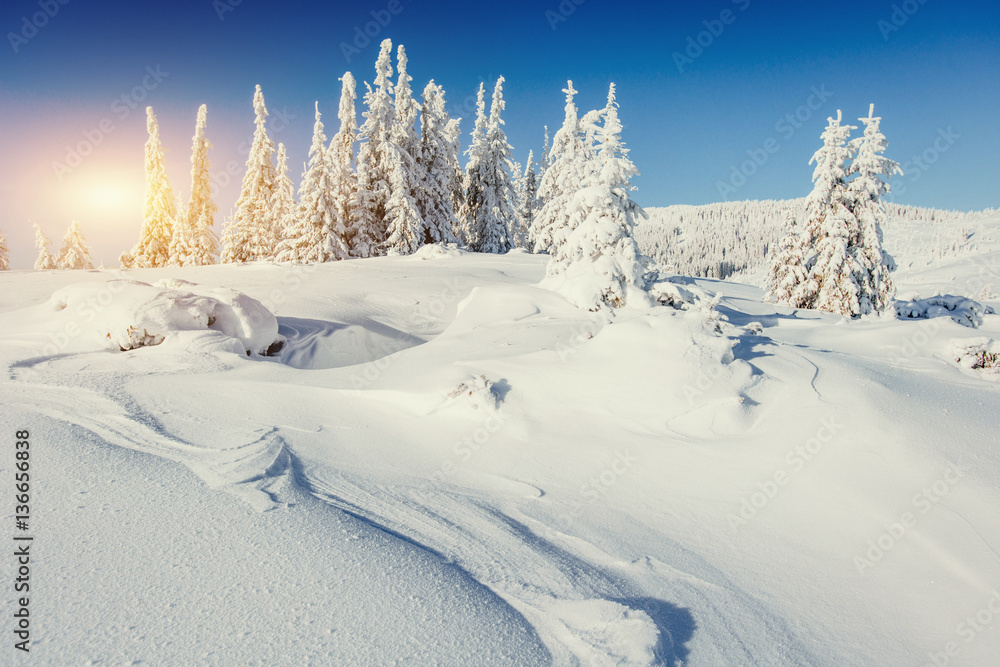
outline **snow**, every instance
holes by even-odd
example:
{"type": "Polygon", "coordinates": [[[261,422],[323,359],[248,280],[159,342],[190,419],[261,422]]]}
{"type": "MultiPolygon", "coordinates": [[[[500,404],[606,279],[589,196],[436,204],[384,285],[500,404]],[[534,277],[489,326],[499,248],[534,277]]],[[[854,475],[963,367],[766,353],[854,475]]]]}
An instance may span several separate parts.
{"type": "MultiPolygon", "coordinates": [[[[1000,536],[1000,386],[961,351],[997,350],[1000,316],[985,312],[987,284],[1000,285],[1000,244],[986,240],[1000,217],[986,220],[976,248],[932,258],[922,251],[936,230],[889,221],[885,243],[901,267],[893,278],[906,301],[952,294],[984,305],[976,330],[947,317],[858,319],[765,303],[756,285],[663,274],[655,284],[664,304],[592,313],[541,287],[547,257],[525,254],[483,255],[433,245],[415,255],[304,265],[255,264],[111,271],[13,271],[0,274],[0,397],[4,432],[28,427],[38,476],[31,528],[41,557],[34,572],[32,656],[5,648],[4,664],[156,663],[161,664],[504,664],[869,665],[931,664],[949,649],[951,664],[988,665],[1000,654],[997,620],[1000,536]],[[123,352],[100,338],[105,329],[152,324],[164,343],[123,352]],[[115,284],[127,287],[90,323],[77,309],[115,284]],[[247,356],[282,336],[288,342],[277,357],[247,356]],[[205,329],[209,312],[233,314],[227,330],[205,329]]],[[[10,479],[10,458],[0,460],[0,477],[10,479]]]]}

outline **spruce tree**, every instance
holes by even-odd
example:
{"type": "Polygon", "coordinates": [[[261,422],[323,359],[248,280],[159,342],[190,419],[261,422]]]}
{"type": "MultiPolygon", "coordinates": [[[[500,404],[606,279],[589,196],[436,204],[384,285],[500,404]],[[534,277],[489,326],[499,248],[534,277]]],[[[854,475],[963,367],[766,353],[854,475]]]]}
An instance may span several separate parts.
{"type": "Polygon", "coordinates": [[[90,252],[77,221],[72,221],[63,239],[63,246],[58,255],[56,261],[58,269],[94,269],[90,259],[90,252]]]}
{"type": "Polygon", "coordinates": [[[255,131],[246,165],[247,169],[234,215],[226,223],[223,234],[223,251],[221,259],[222,263],[236,263],[270,259],[273,255],[276,242],[274,212],[271,205],[276,179],[276,174],[271,156],[275,147],[266,130],[266,119],[268,115],[261,87],[257,84],[254,95],[255,131]]]}
{"type": "Polygon", "coordinates": [[[282,249],[289,239],[294,238],[296,233],[297,211],[293,184],[288,174],[288,163],[287,152],[283,143],[278,143],[277,148],[277,159],[275,187],[272,199],[272,207],[276,224],[281,231],[279,243],[276,247],[275,256],[275,261],[282,261],[281,254],[282,249]]]}
{"type": "Polygon", "coordinates": [[[633,236],[636,217],[645,217],[645,213],[631,197],[631,179],[639,173],[630,159],[621,137],[622,126],[619,119],[614,83],[609,89],[606,107],[602,111],[587,113],[580,124],[586,140],[583,153],[585,157],[580,171],[585,177],[569,200],[566,224],[554,228],[552,252],[542,286],[558,290],[577,305],[593,310],[606,306],[618,308],[626,304],[630,297],[644,293],[647,260],[639,251],[633,236]]]}
{"type": "Polygon", "coordinates": [[[504,79],[501,75],[495,85],[483,148],[477,168],[470,176],[478,181],[478,189],[481,199],[473,221],[473,249],[478,252],[501,254],[508,252],[513,246],[511,227],[517,216],[514,200],[514,190],[511,174],[511,146],[507,141],[503,126],[502,113],[505,107],[502,91],[504,79]]]}
{"type": "Polygon", "coordinates": [[[405,255],[414,253],[424,241],[423,223],[414,198],[415,191],[421,186],[418,169],[420,142],[416,130],[418,106],[413,98],[410,83],[412,79],[407,72],[407,59],[404,48],[401,44],[398,48],[398,79],[395,87],[394,120],[390,135],[389,170],[390,196],[386,206],[386,231],[385,250],[405,255]]]}
{"type": "Polygon", "coordinates": [[[766,280],[767,295],[765,299],[772,302],[802,307],[799,303],[801,288],[809,281],[809,272],[807,263],[810,257],[809,237],[807,232],[796,219],[793,213],[789,212],[786,217],[786,234],[781,238],[766,280]]]}
{"type": "Polygon", "coordinates": [[[566,95],[565,115],[563,125],[555,134],[549,156],[549,162],[539,185],[539,199],[543,202],[535,217],[530,233],[531,244],[535,253],[548,253],[552,251],[556,230],[565,227],[569,224],[568,207],[571,199],[586,180],[589,155],[580,133],[580,121],[574,99],[576,92],[571,80],[563,91],[566,95]]]}
{"type": "Polygon", "coordinates": [[[518,187],[519,193],[518,226],[514,233],[515,247],[530,249],[529,235],[538,207],[538,178],[533,151],[529,151],[528,161],[520,178],[518,187]]]}
{"type": "Polygon", "coordinates": [[[357,234],[357,219],[356,211],[358,186],[357,175],[353,167],[354,153],[354,145],[357,140],[358,131],[355,106],[356,94],[356,82],[350,71],[341,76],[342,88],[338,116],[341,127],[331,141],[328,152],[334,192],[333,196],[338,224],[338,229],[343,229],[343,239],[348,257],[354,256],[355,238],[357,234]]]}
{"type": "Polygon", "coordinates": [[[56,262],[50,251],[51,245],[51,241],[36,223],[32,223],[35,230],[35,246],[38,251],[38,255],[33,269],[40,270],[48,270],[57,268],[56,262]]]}
{"type": "Polygon", "coordinates": [[[465,153],[468,157],[464,171],[462,205],[459,211],[459,226],[457,233],[460,242],[471,247],[476,244],[476,222],[479,218],[484,199],[483,186],[480,170],[485,148],[488,119],[485,112],[485,86],[481,81],[477,96],[476,118],[469,146],[465,153]]]}
{"type": "Polygon", "coordinates": [[[395,119],[391,96],[393,92],[391,54],[391,41],[387,39],[382,42],[376,65],[375,87],[368,86],[364,99],[367,109],[363,114],[365,121],[360,130],[361,141],[357,162],[358,187],[356,213],[357,225],[351,250],[354,257],[369,257],[380,254],[386,237],[386,216],[393,185],[390,176],[396,158],[392,143],[392,135],[395,119]]]}
{"type": "Polygon", "coordinates": [[[316,106],[313,139],[308,167],[303,176],[299,191],[299,203],[296,223],[286,233],[285,239],[278,245],[277,260],[313,263],[346,258],[346,249],[343,245],[342,230],[338,229],[333,184],[330,177],[330,163],[327,153],[326,137],[317,102],[316,106]]]}
{"type": "Polygon", "coordinates": [[[187,228],[190,236],[190,253],[184,265],[200,266],[214,264],[218,255],[219,247],[217,235],[213,229],[215,213],[219,210],[212,198],[211,185],[210,163],[207,152],[212,146],[205,136],[205,128],[207,124],[207,105],[202,104],[198,111],[195,133],[192,140],[191,175],[192,179],[191,196],[186,213],[187,228]]]}
{"type": "Polygon", "coordinates": [[[444,90],[431,80],[423,91],[423,103],[421,111],[421,146],[418,164],[420,185],[415,192],[416,205],[423,222],[423,243],[457,243],[455,232],[458,223],[455,206],[455,193],[461,186],[462,173],[458,161],[458,120],[450,119],[445,107],[444,90]]]}
{"type": "Polygon", "coordinates": [[[144,223],[137,246],[131,252],[131,264],[136,267],[162,267],[168,264],[170,257],[169,250],[177,214],[175,198],[167,178],[157,121],[151,106],[146,108],[147,118],[147,128],[149,137],[145,146],[145,190],[143,214],[144,223]]]}
{"type": "Polygon", "coordinates": [[[897,162],[882,156],[888,144],[880,129],[881,117],[874,117],[874,104],[872,104],[867,117],[859,119],[865,126],[864,136],[851,141],[851,147],[856,155],[847,174],[855,176],[848,186],[853,211],[860,224],[860,240],[853,252],[854,258],[861,267],[859,305],[859,314],[894,312],[892,307],[895,290],[890,274],[895,265],[894,261],[882,248],[882,227],[888,219],[882,198],[890,189],[885,179],[902,172],[897,162]]]}

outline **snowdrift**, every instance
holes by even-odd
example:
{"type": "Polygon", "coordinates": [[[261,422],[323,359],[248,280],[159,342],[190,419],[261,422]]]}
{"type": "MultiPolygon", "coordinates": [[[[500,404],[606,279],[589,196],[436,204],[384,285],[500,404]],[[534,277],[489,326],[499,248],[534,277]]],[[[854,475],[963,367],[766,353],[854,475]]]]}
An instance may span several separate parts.
{"type": "Polygon", "coordinates": [[[280,349],[284,341],[278,334],[278,324],[274,315],[258,301],[232,289],[200,286],[180,279],[165,279],[152,285],[134,280],[113,280],[105,282],[70,285],[57,290],[49,300],[49,307],[56,312],[56,319],[65,319],[67,329],[79,326],[86,335],[81,337],[84,341],[100,341],[109,348],[127,351],[146,346],[158,345],[179,332],[209,332],[224,348],[250,355],[275,355],[280,349]]]}

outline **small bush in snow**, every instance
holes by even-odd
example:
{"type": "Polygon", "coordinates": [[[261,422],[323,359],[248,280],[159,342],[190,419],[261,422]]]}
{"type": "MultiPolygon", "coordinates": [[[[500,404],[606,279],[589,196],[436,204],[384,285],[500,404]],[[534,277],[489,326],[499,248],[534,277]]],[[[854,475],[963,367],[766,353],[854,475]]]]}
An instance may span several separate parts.
{"type": "Polygon", "coordinates": [[[937,317],[949,317],[956,322],[966,327],[977,328],[982,324],[984,315],[994,313],[994,308],[986,306],[966,297],[950,295],[938,295],[928,298],[909,301],[897,301],[895,305],[896,314],[899,318],[918,319],[927,319],[937,317]]]}
{"type": "Polygon", "coordinates": [[[983,376],[992,379],[1000,379],[1000,341],[984,337],[973,339],[956,339],[952,341],[953,357],[960,366],[967,369],[977,371],[983,376]]]}
{"type": "Polygon", "coordinates": [[[479,409],[496,410],[499,406],[501,400],[494,390],[494,383],[483,375],[478,375],[460,384],[448,394],[449,397],[458,398],[465,396],[472,404],[474,408],[479,409]]]}

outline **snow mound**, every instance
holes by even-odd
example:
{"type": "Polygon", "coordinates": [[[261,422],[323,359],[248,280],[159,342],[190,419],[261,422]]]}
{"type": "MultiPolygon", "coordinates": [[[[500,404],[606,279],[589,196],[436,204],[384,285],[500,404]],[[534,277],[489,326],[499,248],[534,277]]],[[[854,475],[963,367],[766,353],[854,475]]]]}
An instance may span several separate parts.
{"type": "Polygon", "coordinates": [[[910,301],[896,301],[895,306],[896,313],[899,318],[922,319],[928,319],[938,317],[949,317],[957,323],[970,328],[978,328],[983,322],[983,316],[987,314],[994,314],[994,309],[966,297],[950,295],[937,295],[924,299],[918,299],[910,301]]]}
{"type": "Polygon", "coordinates": [[[227,288],[202,286],[179,279],[166,279],[152,285],[134,280],[112,280],[104,282],[69,285],[55,292],[50,299],[53,309],[71,316],[82,317],[97,336],[122,351],[160,344],[173,334],[185,331],[214,331],[238,344],[247,355],[275,355],[283,343],[275,316],[259,302],[240,292],[227,288]]]}
{"type": "Polygon", "coordinates": [[[969,339],[951,339],[951,345],[954,360],[963,368],[973,371],[978,371],[982,377],[993,380],[1000,380],[1000,341],[985,337],[969,339]]]}
{"type": "Polygon", "coordinates": [[[483,375],[478,375],[460,384],[447,395],[451,398],[457,398],[466,397],[474,408],[492,411],[497,411],[502,400],[494,387],[494,383],[483,375]]]}
{"type": "Polygon", "coordinates": [[[426,244],[420,247],[411,257],[415,259],[424,260],[441,259],[459,257],[465,254],[455,243],[438,243],[434,244],[426,244]]]}

